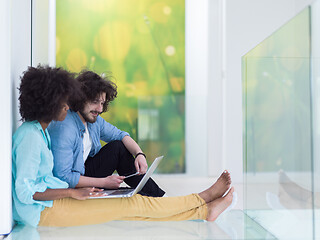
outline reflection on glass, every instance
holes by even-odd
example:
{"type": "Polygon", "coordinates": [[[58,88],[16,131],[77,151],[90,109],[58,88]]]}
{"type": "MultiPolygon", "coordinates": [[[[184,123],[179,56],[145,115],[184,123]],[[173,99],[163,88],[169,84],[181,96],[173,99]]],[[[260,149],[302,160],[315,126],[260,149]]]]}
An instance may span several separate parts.
{"type": "Polygon", "coordinates": [[[299,14],[243,57],[244,123],[244,139],[245,146],[244,150],[245,170],[245,203],[246,213],[276,237],[280,239],[313,239],[313,209],[314,205],[313,190],[313,159],[312,116],[310,58],[311,47],[310,42],[310,9],[308,8],[299,14]]]}
{"type": "Polygon", "coordinates": [[[54,239],[97,239],[93,236],[101,236],[101,239],[110,239],[125,240],[129,239],[128,236],[132,239],[146,240],[153,239],[166,239],[183,240],[190,239],[194,240],[201,239],[228,239],[269,240],[276,239],[260,226],[249,218],[240,210],[234,210],[223,213],[215,222],[207,222],[202,220],[184,221],[169,222],[147,221],[113,221],[101,224],[86,226],[78,226],[66,228],[62,227],[38,227],[41,240],[54,239]],[[248,232],[245,236],[244,232],[248,232]]]}
{"type": "Polygon", "coordinates": [[[160,130],[159,113],[158,109],[139,109],[138,112],[138,137],[139,141],[143,141],[152,140],[154,141],[159,139],[160,132],[158,131],[160,130]]]}
{"type": "Polygon", "coordinates": [[[156,156],[165,155],[166,159],[166,164],[161,164],[158,168],[158,173],[171,173],[169,172],[181,173],[185,171],[185,165],[184,161],[185,155],[185,138],[184,113],[185,99],[183,95],[179,96],[151,96],[139,97],[138,102],[138,140],[140,145],[145,151],[149,159],[155,159],[156,156]]]}
{"type": "Polygon", "coordinates": [[[8,240],[26,240],[24,239],[33,240],[39,240],[41,239],[37,228],[26,225],[18,225],[14,226],[12,233],[9,235],[8,240]]]}

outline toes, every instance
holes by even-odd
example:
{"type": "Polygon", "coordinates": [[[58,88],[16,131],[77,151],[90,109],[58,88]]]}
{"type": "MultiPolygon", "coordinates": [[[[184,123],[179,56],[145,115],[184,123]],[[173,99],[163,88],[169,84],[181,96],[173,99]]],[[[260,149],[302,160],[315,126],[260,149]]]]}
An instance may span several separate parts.
{"type": "Polygon", "coordinates": [[[231,178],[230,173],[225,173],[223,176],[223,177],[227,182],[231,181],[231,178]]]}
{"type": "Polygon", "coordinates": [[[230,174],[226,169],[225,172],[224,170],[220,176],[217,181],[220,181],[218,182],[223,181],[226,185],[230,185],[231,183],[231,178],[230,174]]]}
{"type": "Polygon", "coordinates": [[[226,170],[221,174],[228,177],[230,176],[230,173],[226,170]]]}
{"type": "Polygon", "coordinates": [[[228,173],[224,173],[220,176],[224,179],[228,179],[230,177],[228,173]]]}

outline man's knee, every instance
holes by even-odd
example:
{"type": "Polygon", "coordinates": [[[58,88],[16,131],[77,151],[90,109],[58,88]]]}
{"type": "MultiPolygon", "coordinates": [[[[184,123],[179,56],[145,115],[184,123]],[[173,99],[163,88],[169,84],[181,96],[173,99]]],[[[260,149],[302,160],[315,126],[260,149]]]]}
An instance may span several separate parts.
{"type": "Polygon", "coordinates": [[[115,151],[124,152],[122,151],[127,151],[127,150],[125,146],[121,140],[115,140],[110,142],[106,145],[104,146],[112,149],[115,151]]]}

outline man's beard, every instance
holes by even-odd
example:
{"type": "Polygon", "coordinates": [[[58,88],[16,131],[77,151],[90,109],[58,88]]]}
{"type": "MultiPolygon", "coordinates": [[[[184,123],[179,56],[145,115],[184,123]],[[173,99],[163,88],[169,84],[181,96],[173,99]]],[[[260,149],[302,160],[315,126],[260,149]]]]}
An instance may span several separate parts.
{"type": "Polygon", "coordinates": [[[94,111],[92,111],[87,114],[83,113],[85,112],[79,111],[81,115],[84,119],[86,122],[92,123],[96,122],[97,118],[99,115],[101,113],[94,111]],[[98,116],[95,116],[97,117],[91,115],[92,117],[91,119],[88,115],[92,112],[94,112],[98,113],[98,116]]]}

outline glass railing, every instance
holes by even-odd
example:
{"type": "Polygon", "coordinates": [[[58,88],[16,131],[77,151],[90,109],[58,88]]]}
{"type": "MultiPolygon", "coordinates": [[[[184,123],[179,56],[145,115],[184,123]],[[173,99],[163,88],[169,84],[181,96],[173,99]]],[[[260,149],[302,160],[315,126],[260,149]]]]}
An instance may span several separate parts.
{"type": "Polygon", "coordinates": [[[316,33],[320,23],[317,18],[317,11],[319,3],[307,8],[245,55],[242,60],[243,64],[244,149],[244,175],[245,195],[244,206],[246,214],[257,222],[278,239],[313,239],[320,238],[319,206],[320,198],[320,186],[319,182],[320,164],[320,108],[320,63],[318,58],[320,54],[316,54],[318,39],[316,33]]]}
{"type": "Polygon", "coordinates": [[[320,1],[315,1],[311,8],[311,51],[311,59],[312,93],[312,100],[313,122],[313,153],[313,187],[314,191],[313,195],[314,215],[314,233],[315,239],[320,239],[320,43],[320,28],[319,30],[320,22],[320,1]]]}

